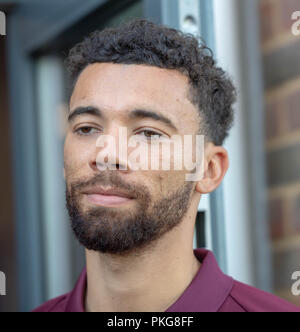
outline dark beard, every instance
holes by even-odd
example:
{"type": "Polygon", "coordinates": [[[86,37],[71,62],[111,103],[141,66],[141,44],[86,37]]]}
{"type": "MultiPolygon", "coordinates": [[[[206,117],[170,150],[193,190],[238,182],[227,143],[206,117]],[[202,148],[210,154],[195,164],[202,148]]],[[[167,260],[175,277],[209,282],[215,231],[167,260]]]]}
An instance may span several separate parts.
{"type": "Polygon", "coordinates": [[[104,253],[117,254],[125,254],[132,251],[137,251],[144,249],[152,244],[163,235],[171,230],[181,222],[188,208],[192,189],[193,187],[193,182],[188,182],[170,195],[151,205],[151,196],[145,186],[134,187],[122,182],[117,173],[109,172],[102,172],[92,180],[87,182],[78,182],[70,185],[70,190],[66,186],[66,202],[68,211],[70,216],[72,229],[79,242],[87,249],[104,253]],[[107,185],[119,188],[124,189],[134,197],[138,207],[133,211],[124,211],[120,209],[99,206],[92,208],[84,212],[80,210],[79,198],[83,188],[91,187],[96,184],[107,185]]]}

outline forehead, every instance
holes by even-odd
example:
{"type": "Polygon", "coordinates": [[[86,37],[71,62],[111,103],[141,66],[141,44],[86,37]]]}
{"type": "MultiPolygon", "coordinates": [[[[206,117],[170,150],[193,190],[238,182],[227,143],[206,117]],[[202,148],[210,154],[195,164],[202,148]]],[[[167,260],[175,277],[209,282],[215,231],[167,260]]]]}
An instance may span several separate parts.
{"type": "Polygon", "coordinates": [[[178,119],[190,121],[194,122],[197,117],[197,112],[196,108],[188,98],[190,85],[187,77],[178,71],[143,65],[128,65],[105,63],[98,63],[87,66],[80,75],[76,83],[70,102],[70,110],[80,106],[95,106],[111,112],[118,112],[122,113],[138,107],[142,107],[158,109],[162,112],[166,114],[174,120],[178,119]]]}

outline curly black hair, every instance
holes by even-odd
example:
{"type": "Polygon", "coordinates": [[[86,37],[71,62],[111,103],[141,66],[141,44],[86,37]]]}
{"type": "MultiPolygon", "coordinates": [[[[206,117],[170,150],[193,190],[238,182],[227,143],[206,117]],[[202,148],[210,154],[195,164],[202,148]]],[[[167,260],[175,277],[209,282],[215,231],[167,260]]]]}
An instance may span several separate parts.
{"type": "Polygon", "coordinates": [[[70,75],[72,89],[79,75],[89,64],[109,62],[119,64],[142,64],[167,69],[174,69],[180,71],[189,78],[190,88],[189,98],[199,111],[201,122],[198,133],[205,135],[207,139],[217,145],[222,145],[233,122],[233,105],[236,99],[236,91],[231,79],[221,68],[217,67],[212,52],[206,45],[204,41],[199,42],[197,38],[189,34],[185,34],[178,30],[143,19],[138,19],[116,28],[108,28],[102,31],[96,31],[71,49],[66,60],[66,65],[70,75]]]}

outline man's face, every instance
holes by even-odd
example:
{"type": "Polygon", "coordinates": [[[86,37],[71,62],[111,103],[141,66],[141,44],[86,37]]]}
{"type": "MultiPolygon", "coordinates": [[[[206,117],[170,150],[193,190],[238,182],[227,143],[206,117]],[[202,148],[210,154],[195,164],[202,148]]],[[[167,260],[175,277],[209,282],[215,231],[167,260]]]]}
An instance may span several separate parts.
{"type": "MultiPolygon", "coordinates": [[[[141,65],[124,65],[104,63],[90,65],[81,73],[75,86],[70,102],[70,119],[66,138],[64,155],[67,205],[75,234],[79,240],[87,249],[110,253],[122,253],[146,247],[179,224],[189,207],[196,183],[186,181],[185,175],[191,171],[184,170],[132,170],[127,160],[116,157],[116,170],[100,170],[98,157],[105,149],[96,144],[101,135],[111,135],[117,144],[117,150],[108,152],[114,155],[119,148],[119,127],[126,127],[128,139],[136,138],[143,150],[151,144],[150,136],[157,135],[166,143],[172,135],[197,135],[199,128],[199,120],[196,108],[188,99],[189,86],[187,77],[176,71],[141,65]],[[112,189],[116,192],[107,192],[112,189]]],[[[156,156],[161,161],[165,158],[161,149],[156,156]]],[[[127,154],[133,153],[134,147],[128,147],[127,154]]],[[[152,158],[149,151],[149,165],[152,158]]],[[[174,157],[172,149],[170,158],[174,157]]]]}

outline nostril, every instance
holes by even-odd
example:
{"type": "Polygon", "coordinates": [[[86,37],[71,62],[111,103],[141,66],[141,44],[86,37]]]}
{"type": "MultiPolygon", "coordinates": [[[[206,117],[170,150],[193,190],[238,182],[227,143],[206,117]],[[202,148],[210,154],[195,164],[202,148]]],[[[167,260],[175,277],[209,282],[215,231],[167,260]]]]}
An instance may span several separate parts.
{"type": "Polygon", "coordinates": [[[114,170],[127,171],[127,167],[125,165],[117,163],[118,164],[105,164],[98,162],[93,162],[92,164],[92,168],[95,170],[101,170],[99,171],[108,170],[114,170]]]}
{"type": "Polygon", "coordinates": [[[127,167],[125,165],[121,164],[116,164],[116,168],[117,170],[121,170],[126,171],[127,169],[127,167]]]}

